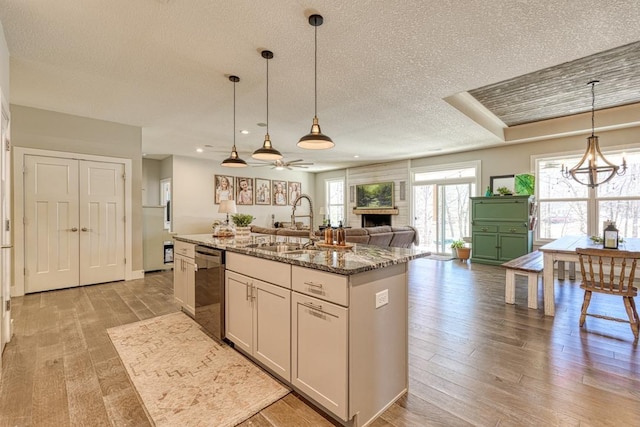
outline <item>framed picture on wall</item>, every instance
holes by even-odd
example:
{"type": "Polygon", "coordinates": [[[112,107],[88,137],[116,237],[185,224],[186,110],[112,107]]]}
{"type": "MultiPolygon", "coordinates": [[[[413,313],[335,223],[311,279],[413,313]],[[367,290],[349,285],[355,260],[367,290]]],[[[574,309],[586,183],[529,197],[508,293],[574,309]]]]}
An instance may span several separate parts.
{"type": "Polygon", "coordinates": [[[236,205],[254,205],[253,178],[241,177],[236,177],[236,205]]]}
{"type": "Polygon", "coordinates": [[[493,195],[508,194],[514,194],[514,175],[504,175],[502,176],[490,176],[490,190],[493,195]],[[503,189],[501,193],[498,189],[503,189]]]}
{"type": "MultiPolygon", "coordinates": [[[[299,182],[295,182],[289,181],[288,184],[288,196],[289,204],[293,205],[293,204],[299,195],[302,194],[301,187],[301,183],[299,182]]],[[[297,204],[299,206],[301,205],[301,201],[298,201],[297,204]]]]}
{"type": "Polygon", "coordinates": [[[255,181],[255,205],[271,205],[271,180],[266,179],[256,178],[255,181]]]}
{"type": "Polygon", "coordinates": [[[214,175],[214,185],[215,191],[214,200],[215,204],[219,204],[221,200],[234,200],[234,177],[232,176],[218,175],[214,175]]]}
{"type": "Polygon", "coordinates": [[[272,180],[273,195],[272,197],[273,201],[273,205],[280,206],[287,206],[287,181],[282,181],[272,180]]]}

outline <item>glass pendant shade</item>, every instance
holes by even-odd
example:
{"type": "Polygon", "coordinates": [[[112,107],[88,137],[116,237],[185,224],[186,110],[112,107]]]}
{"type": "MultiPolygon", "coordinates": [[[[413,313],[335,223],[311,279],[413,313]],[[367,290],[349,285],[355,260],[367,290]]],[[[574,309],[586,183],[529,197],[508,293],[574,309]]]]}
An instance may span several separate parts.
{"type": "Polygon", "coordinates": [[[266,100],[267,122],[266,120],[267,130],[262,147],[258,149],[252,154],[252,158],[259,160],[265,160],[269,161],[282,159],[283,157],[281,153],[272,146],[269,133],[269,74],[268,69],[269,59],[273,59],[273,52],[267,50],[261,51],[261,56],[266,59],[267,66],[266,69],[266,100]]]}
{"type": "Polygon", "coordinates": [[[230,156],[226,159],[222,161],[221,166],[228,167],[238,168],[247,167],[248,165],[245,161],[240,158],[237,152],[235,141],[236,125],[236,98],[235,87],[236,83],[240,81],[239,77],[231,75],[233,76],[229,76],[229,80],[234,83],[233,98],[233,145],[232,150],[230,156]]]}
{"type": "Polygon", "coordinates": [[[595,108],[595,84],[600,82],[594,79],[587,84],[591,86],[592,98],[591,114],[592,132],[588,139],[587,150],[577,165],[570,169],[563,164],[560,170],[564,178],[571,178],[583,185],[594,188],[609,181],[617,175],[622,175],[626,172],[627,166],[625,158],[623,157],[621,166],[616,165],[606,159],[600,150],[598,136],[595,135],[595,124],[594,120],[595,108]]]}
{"type": "Polygon", "coordinates": [[[297,144],[299,148],[317,150],[333,148],[335,145],[331,138],[321,132],[320,126],[318,121],[317,112],[317,27],[323,24],[323,16],[314,14],[309,17],[309,24],[314,27],[314,43],[315,47],[314,54],[314,116],[310,132],[301,138],[297,144]]]}

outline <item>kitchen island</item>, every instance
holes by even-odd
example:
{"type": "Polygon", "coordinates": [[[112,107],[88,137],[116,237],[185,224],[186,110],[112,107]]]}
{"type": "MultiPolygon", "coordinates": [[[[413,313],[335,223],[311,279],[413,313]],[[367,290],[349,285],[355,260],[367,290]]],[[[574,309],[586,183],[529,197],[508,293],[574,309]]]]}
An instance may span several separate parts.
{"type": "Polygon", "coordinates": [[[232,345],[311,401],[343,425],[354,426],[368,425],[406,391],[408,386],[408,261],[430,254],[420,250],[357,245],[347,250],[305,248],[306,238],[254,234],[250,239],[215,238],[210,235],[186,235],[174,237],[180,242],[226,250],[225,305],[226,340],[232,345]]]}

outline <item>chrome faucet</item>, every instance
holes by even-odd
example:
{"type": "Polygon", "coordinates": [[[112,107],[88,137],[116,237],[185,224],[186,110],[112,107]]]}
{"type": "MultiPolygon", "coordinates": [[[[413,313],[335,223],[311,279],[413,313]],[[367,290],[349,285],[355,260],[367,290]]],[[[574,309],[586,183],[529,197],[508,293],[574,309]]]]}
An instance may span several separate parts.
{"type": "Polygon", "coordinates": [[[296,217],[295,213],[298,202],[302,199],[308,200],[309,204],[309,215],[299,215],[298,218],[309,217],[310,221],[309,239],[311,244],[315,241],[319,239],[314,233],[313,209],[312,200],[308,195],[304,194],[300,194],[292,203],[293,204],[291,218],[291,223],[295,228],[296,221],[296,217]]]}

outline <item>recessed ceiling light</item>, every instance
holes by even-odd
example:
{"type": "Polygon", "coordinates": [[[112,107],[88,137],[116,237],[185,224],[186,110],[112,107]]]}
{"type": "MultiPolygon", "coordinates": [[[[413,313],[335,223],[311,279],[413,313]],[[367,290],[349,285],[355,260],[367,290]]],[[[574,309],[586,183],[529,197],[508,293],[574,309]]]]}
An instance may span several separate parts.
{"type": "Polygon", "coordinates": [[[205,151],[201,148],[197,148],[196,150],[198,153],[202,153],[205,151]]]}
{"type": "Polygon", "coordinates": [[[240,133],[246,135],[250,133],[248,130],[241,130],[240,133]]]}
{"type": "Polygon", "coordinates": [[[359,158],[359,155],[355,155],[352,157],[356,158],[359,158]]]}

